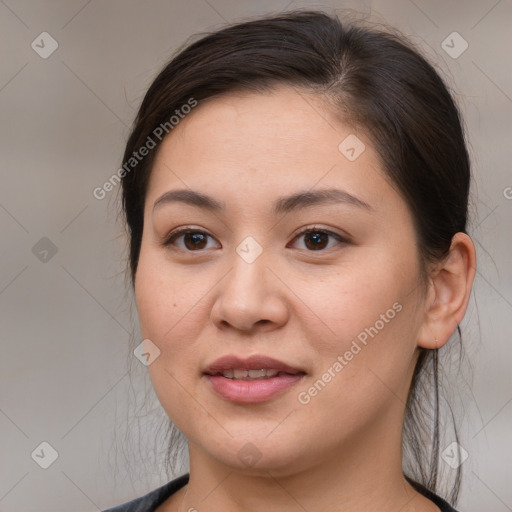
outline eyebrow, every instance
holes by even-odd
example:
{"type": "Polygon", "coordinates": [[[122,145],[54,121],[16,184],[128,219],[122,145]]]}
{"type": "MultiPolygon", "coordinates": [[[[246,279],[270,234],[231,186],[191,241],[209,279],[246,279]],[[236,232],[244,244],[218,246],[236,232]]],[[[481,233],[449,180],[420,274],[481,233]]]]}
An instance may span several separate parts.
{"type": "MultiPolygon", "coordinates": [[[[291,212],[306,207],[329,203],[337,204],[342,203],[358,207],[370,211],[374,210],[369,204],[345,191],[338,189],[322,189],[320,190],[299,192],[288,196],[277,199],[273,204],[271,211],[275,216],[291,212]]],[[[160,196],[155,202],[153,206],[153,211],[165,204],[179,202],[214,212],[220,212],[226,209],[225,204],[207,195],[194,191],[185,189],[169,191],[160,196]]]]}

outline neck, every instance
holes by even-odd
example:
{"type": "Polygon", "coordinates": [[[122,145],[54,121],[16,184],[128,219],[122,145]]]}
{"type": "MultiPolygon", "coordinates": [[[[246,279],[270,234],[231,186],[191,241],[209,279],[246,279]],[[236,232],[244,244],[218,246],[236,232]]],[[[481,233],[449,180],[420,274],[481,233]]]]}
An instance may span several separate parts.
{"type": "Polygon", "coordinates": [[[236,468],[221,464],[195,445],[190,444],[190,479],[182,510],[206,510],[210,512],[241,511],[248,512],[264,510],[268,512],[298,511],[305,510],[312,512],[328,510],[332,511],[357,512],[364,510],[395,511],[407,512],[414,510],[439,510],[434,505],[411,487],[402,475],[401,431],[380,430],[374,437],[375,443],[367,442],[367,433],[361,433],[332,452],[328,458],[322,457],[321,461],[300,468],[294,463],[279,469],[265,467],[245,469],[236,468]]]}

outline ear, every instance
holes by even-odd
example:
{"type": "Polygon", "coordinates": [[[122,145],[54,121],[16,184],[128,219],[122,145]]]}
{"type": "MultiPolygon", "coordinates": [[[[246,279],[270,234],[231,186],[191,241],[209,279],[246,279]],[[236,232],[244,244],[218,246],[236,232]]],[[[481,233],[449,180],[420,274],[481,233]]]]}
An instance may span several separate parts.
{"type": "Polygon", "coordinates": [[[423,348],[432,349],[442,347],[448,340],[462,320],[466,311],[476,271],[476,254],[474,245],[470,237],[464,233],[458,232],[453,237],[448,255],[432,270],[426,302],[425,318],[418,337],[418,345],[423,348]]]}

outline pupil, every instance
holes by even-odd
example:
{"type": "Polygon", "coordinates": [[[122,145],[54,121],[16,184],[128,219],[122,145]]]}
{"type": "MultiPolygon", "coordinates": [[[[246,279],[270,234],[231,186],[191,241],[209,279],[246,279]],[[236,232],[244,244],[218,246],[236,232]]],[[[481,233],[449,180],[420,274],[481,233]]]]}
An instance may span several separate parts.
{"type": "Polygon", "coordinates": [[[185,234],[185,243],[188,248],[187,242],[191,242],[192,249],[193,248],[202,248],[204,244],[206,238],[204,234],[198,233],[187,233],[189,234],[185,234]]]}
{"type": "Polygon", "coordinates": [[[327,234],[325,233],[315,232],[311,232],[314,234],[310,234],[306,236],[306,240],[313,240],[311,248],[307,242],[306,241],[306,245],[310,248],[317,249],[323,247],[323,242],[325,242],[327,238],[327,234]]]}

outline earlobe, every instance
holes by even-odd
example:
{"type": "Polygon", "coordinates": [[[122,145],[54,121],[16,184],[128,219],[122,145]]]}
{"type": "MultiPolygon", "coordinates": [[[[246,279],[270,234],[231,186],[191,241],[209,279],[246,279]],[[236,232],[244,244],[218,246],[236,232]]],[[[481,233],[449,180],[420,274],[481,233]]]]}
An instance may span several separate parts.
{"type": "Polygon", "coordinates": [[[474,245],[470,237],[464,233],[459,232],[453,236],[449,252],[445,258],[435,267],[430,277],[430,287],[427,298],[424,322],[418,338],[418,346],[429,349],[439,348],[445,345],[462,320],[466,311],[476,271],[476,254],[474,245]]]}

